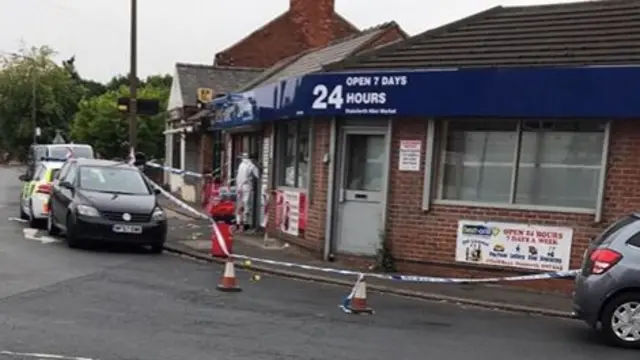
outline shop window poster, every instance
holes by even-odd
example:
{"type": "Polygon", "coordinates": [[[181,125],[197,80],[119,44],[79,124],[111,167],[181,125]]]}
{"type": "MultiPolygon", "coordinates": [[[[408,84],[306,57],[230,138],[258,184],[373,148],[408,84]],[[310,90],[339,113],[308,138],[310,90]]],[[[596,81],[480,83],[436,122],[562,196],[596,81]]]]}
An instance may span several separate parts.
{"type": "Polygon", "coordinates": [[[276,208],[275,221],[277,228],[282,232],[294,236],[299,236],[304,229],[305,225],[306,211],[306,198],[305,193],[297,191],[278,190],[276,194],[275,204],[276,208]]]}
{"type": "Polygon", "coordinates": [[[570,266],[573,228],[511,223],[484,222],[460,220],[458,224],[456,250],[456,261],[461,262],[485,265],[529,269],[543,272],[552,271],[568,271],[570,266]]]}

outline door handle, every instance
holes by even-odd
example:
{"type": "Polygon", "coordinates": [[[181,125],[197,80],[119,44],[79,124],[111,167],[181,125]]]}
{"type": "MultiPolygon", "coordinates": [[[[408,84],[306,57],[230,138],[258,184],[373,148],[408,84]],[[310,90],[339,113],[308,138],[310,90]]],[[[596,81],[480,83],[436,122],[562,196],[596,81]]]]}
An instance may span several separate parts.
{"type": "Polygon", "coordinates": [[[354,197],[356,199],[361,200],[365,200],[369,197],[368,196],[367,194],[359,193],[360,194],[355,194],[354,197]]]}

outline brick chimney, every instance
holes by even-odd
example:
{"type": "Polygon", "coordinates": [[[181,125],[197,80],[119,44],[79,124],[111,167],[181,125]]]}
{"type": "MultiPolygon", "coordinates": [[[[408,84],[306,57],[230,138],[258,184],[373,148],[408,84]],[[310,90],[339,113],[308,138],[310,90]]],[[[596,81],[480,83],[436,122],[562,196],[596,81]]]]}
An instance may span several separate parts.
{"type": "Polygon", "coordinates": [[[334,10],[335,6],[335,0],[290,0],[290,5],[289,12],[292,20],[298,27],[307,40],[308,44],[313,48],[318,47],[324,47],[333,40],[333,25],[335,14],[334,10]]]}

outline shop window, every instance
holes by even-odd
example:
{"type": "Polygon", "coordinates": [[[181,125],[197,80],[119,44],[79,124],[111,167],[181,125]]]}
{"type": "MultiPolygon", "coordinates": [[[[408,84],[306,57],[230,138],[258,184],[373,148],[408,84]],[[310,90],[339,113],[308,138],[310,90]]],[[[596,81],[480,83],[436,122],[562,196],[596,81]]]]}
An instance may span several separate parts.
{"type": "Polygon", "coordinates": [[[281,125],[278,130],[278,135],[280,139],[278,143],[280,147],[278,154],[279,155],[278,170],[278,185],[287,187],[298,188],[306,188],[308,185],[309,147],[309,133],[310,131],[309,124],[304,122],[295,122],[287,124],[281,125]]]}
{"type": "Polygon", "coordinates": [[[443,127],[444,142],[441,151],[439,199],[475,203],[495,203],[590,209],[595,208],[600,176],[606,124],[594,121],[486,121],[474,120],[470,121],[448,121],[443,127]]]}

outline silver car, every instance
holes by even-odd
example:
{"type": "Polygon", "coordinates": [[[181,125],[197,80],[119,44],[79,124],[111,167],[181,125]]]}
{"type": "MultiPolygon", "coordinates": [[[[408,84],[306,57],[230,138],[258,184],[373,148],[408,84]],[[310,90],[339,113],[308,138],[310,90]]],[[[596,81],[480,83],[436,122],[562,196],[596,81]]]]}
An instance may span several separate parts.
{"type": "Polygon", "coordinates": [[[619,219],[593,240],[584,254],[582,268],[576,279],[573,302],[574,314],[585,321],[592,327],[600,332],[604,339],[613,345],[630,348],[640,348],[640,214],[636,213],[619,219]]]}
{"type": "Polygon", "coordinates": [[[53,162],[46,161],[38,163],[33,177],[31,178],[26,174],[20,176],[20,180],[24,182],[20,198],[20,215],[22,219],[29,220],[31,228],[39,228],[47,220],[49,211],[48,205],[50,196],[52,189],[52,183],[64,163],[62,162],[53,162]]]}

